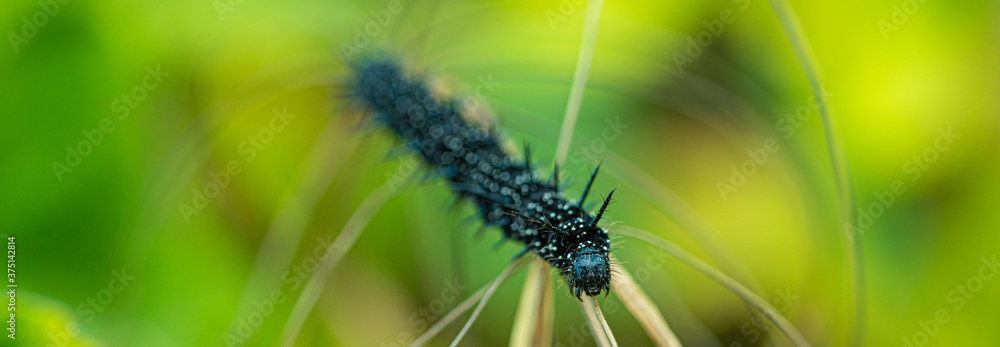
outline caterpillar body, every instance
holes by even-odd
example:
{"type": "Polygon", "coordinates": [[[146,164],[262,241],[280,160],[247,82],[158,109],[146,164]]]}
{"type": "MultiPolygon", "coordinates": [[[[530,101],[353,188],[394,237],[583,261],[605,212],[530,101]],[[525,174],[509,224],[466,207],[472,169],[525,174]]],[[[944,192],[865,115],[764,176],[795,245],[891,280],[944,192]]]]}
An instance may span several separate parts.
{"type": "Polygon", "coordinates": [[[354,64],[354,78],[350,93],[352,98],[374,114],[374,121],[389,128],[419,154],[427,164],[448,181],[449,185],[459,196],[476,204],[479,215],[487,225],[499,227],[506,238],[524,244],[524,249],[517,256],[533,252],[559,270],[569,286],[570,292],[580,300],[581,293],[593,296],[610,291],[611,270],[609,259],[610,241],[606,230],[597,225],[614,192],[610,192],[595,216],[583,210],[582,206],[597,173],[595,169],[579,201],[572,203],[563,198],[558,186],[558,168],[549,183],[538,179],[530,165],[530,154],[526,151],[524,161],[516,160],[503,150],[495,135],[465,121],[454,101],[438,99],[423,82],[409,76],[398,62],[391,59],[377,58],[354,64]]]}

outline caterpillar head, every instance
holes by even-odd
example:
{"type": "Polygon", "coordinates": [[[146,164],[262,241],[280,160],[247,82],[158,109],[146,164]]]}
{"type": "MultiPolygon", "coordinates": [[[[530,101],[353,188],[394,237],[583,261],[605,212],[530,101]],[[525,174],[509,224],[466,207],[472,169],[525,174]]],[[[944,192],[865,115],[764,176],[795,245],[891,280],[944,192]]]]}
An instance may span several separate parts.
{"type": "Polygon", "coordinates": [[[569,283],[571,292],[579,299],[582,292],[590,296],[597,296],[603,291],[610,292],[610,282],[611,276],[609,259],[607,250],[603,247],[598,248],[592,247],[583,247],[575,256],[570,275],[569,283]]]}

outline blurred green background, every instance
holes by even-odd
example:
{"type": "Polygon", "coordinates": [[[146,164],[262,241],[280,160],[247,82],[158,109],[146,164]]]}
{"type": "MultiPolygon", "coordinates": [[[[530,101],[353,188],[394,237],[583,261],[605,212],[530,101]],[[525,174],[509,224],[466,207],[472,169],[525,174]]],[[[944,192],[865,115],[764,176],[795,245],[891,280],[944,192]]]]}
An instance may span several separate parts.
{"type": "MultiPolygon", "coordinates": [[[[343,59],[346,45],[398,54],[445,95],[467,99],[473,114],[496,119],[513,149],[530,142],[543,175],[548,175],[580,45],[585,1],[403,1],[397,14],[386,1],[9,1],[0,4],[0,24],[9,45],[0,48],[0,108],[3,112],[0,170],[0,229],[17,238],[17,342],[25,346],[160,346],[275,345],[318,255],[367,196],[385,183],[410,175],[414,164],[388,132],[369,128],[358,108],[343,98],[350,71],[343,59]]],[[[576,197],[594,164],[607,160],[594,188],[602,195],[619,185],[608,218],[657,233],[712,262],[704,247],[646,198],[653,195],[608,160],[618,156],[638,167],[638,173],[676,192],[719,234],[727,252],[756,276],[761,292],[816,345],[848,344],[852,323],[850,264],[820,117],[804,74],[769,2],[759,0],[718,1],[607,1],[604,5],[592,70],[563,176],[573,181],[566,195],[576,197]]],[[[1000,250],[997,196],[1000,192],[1000,5],[997,1],[925,2],[898,0],[826,2],[791,0],[819,68],[853,183],[866,262],[867,345],[1000,345],[1000,286],[990,262],[1000,250]]],[[[448,208],[450,194],[442,182],[398,185],[399,194],[380,210],[332,274],[301,329],[296,345],[402,346],[498,274],[520,247],[509,243],[494,251],[498,230],[477,234],[470,205],[448,208]]],[[[651,296],[684,344],[742,346],[789,343],[777,330],[755,326],[740,300],[692,269],[638,241],[617,238],[615,254],[651,296]]],[[[465,339],[467,345],[506,345],[524,278],[523,271],[502,286],[465,339]]],[[[563,346],[592,345],[577,303],[557,280],[555,342],[563,346]]],[[[613,294],[601,302],[622,345],[649,345],[650,341],[613,294]]],[[[447,328],[432,344],[447,345],[462,324],[447,328]]]]}

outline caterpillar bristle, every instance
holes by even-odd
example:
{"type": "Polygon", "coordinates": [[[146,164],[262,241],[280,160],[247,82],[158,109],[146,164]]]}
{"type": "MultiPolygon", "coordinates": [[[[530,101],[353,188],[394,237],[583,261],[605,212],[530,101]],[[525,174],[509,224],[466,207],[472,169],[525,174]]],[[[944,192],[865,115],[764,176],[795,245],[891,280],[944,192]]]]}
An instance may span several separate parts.
{"type": "Polygon", "coordinates": [[[527,171],[532,171],[531,160],[531,151],[530,146],[526,141],[523,145],[524,157],[524,165],[527,171]]]}
{"type": "Polygon", "coordinates": [[[501,237],[493,246],[494,251],[498,251],[499,250],[505,245],[508,240],[505,238],[501,237]]]}
{"type": "Polygon", "coordinates": [[[587,183],[579,201],[577,205],[579,209],[582,208],[585,200],[596,178],[596,176],[602,164],[601,161],[595,168],[589,179],[588,183],[587,183]]]}
{"type": "MultiPolygon", "coordinates": [[[[421,177],[418,184],[421,185],[428,185],[436,182],[436,180],[440,178],[435,176],[436,172],[434,170],[430,170],[423,164],[417,170],[422,170],[421,177]]],[[[457,201],[455,204],[457,205],[457,201]]]]}
{"type": "Polygon", "coordinates": [[[552,185],[554,190],[559,191],[559,165],[558,163],[554,163],[554,167],[552,175],[552,185]]]}
{"type": "Polygon", "coordinates": [[[592,224],[593,227],[596,227],[597,224],[601,219],[606,209],[610,202],[613,195],[613,194],[617,188],[614,188],[608,195],[605,200],[602,206],[597,214],[594,218],[592,224]]]}

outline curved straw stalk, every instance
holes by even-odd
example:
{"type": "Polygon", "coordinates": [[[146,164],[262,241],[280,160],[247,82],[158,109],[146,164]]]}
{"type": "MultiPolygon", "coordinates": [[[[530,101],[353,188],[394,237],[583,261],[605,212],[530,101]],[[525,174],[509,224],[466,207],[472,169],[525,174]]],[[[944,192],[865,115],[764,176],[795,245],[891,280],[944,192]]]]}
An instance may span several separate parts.
{"type": "MultiPolygon", "coordinates": [[[[720,267],[746,282],[751,289],[756,292],[763,292],[761,285],[747,266],[741,262],[736,253],[726,242],[715,229],[711,227],[703,217],[682,198],[670,189],[641,170],[634,164],[610,150],[605,153],[605,158],[611,167],[610,174],[617,177],[623,181],[638,187],[637,191],[643,195],[659,209],[664,215],[675,223],[700,246],[704,249],[710,258],[718,263],[720,267]]],[[[748,306],[747,311],[757,319],[757,313],[748,306]]]]}
{"type": "Polygon", "coordinates": [[[720,284],[727,289],[743,299],[747,303],[759,310],[770,320],[797,346],[809,346],[808,342],[800,332],[776,309],[764,299],[738,282],[682,248],[649,232],[640,229],[624,226],[618,226],[613,230],[617,234],[638,239],[660,248],[669,253],[701,273],[720,284]]]}
{"type": "Polygon", "coordinates": [[[604,153],[608,168],[607,172],[634,187],[636,192],[640,193],[651,202],[683,231],[694,239],[697,244],[703,248],[710,257],[726,270],[734,273],[756,291],[761,291],[761,286],[747,266],[740,261],[735,252],[717,232],[684,200],[676,193],[641,170],[636,165],[615,153],[609,150],[604,153]]]}

